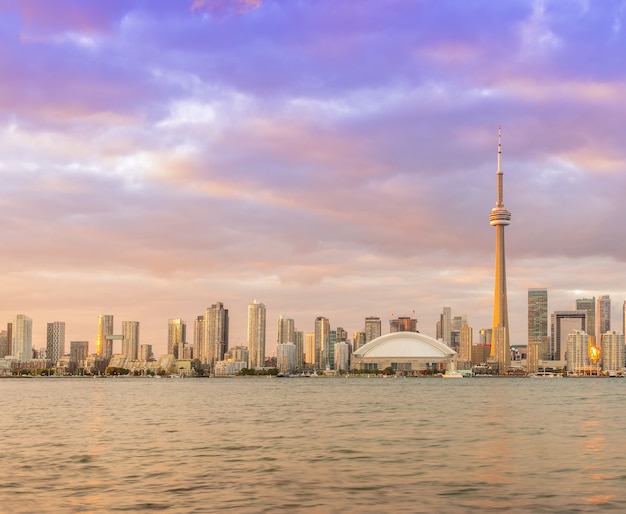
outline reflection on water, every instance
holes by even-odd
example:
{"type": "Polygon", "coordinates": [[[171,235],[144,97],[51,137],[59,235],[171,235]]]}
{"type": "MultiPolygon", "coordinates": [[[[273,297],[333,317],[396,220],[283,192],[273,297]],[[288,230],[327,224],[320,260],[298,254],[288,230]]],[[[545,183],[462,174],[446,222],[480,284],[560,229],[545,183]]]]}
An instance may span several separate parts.
{"type": "Polygon", "coordinates": [[[172,380],[128,379],[0,379],[4,411],[0,424],[0,464],[4,470],[0,501],[5,512],[215,512],[290,512],[472,511],[547,512],[625,511],[626,466],[620,452],[624,440],[626,379],[537,381],[521,379],[468,379],[452,381],[437,379],[305,379],[250,379],[172,380]]]}

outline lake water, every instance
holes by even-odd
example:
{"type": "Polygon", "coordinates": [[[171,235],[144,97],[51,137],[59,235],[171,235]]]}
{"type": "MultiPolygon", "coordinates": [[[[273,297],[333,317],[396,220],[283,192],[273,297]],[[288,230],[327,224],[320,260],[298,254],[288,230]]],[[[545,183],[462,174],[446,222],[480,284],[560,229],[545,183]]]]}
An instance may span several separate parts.
{"type": "Polygon", "coordinates": [[[254,512],[595,512],[626,512],[626,379],[384,379],[264,379],[89,379],[0,379],[2,414],[0,424],[0,512],[8,512],[254,512]]]}

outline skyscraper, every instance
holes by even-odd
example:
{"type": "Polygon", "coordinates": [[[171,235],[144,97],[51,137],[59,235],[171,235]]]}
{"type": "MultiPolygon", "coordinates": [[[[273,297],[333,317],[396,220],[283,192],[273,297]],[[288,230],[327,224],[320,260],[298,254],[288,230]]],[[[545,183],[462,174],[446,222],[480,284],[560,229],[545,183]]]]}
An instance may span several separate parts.
{"type": "MultiPolygon", "coordinates": [[[[248,305],[248,315],[247,340],[249,355],[248,364],[248,368],[253,369],[264,366],[265,362],[266,317],[266,309],[265,304],[255,301],[248,305]]],[[[295,345],[294,347],[294,360],[295,358],[295,345]]]]}
{"type": "Polygon", "coordinates": [[[74,362],[79,366],[84,366],[86,360],[88,356],[88,341],[70,341],[70,362],[74,362]]]}
{"type": "Polygon", "coordinates": [[[381,321],[380,317],[371,316],[365,318],[365,344],[376,338],[381,336],[381,321]]]}
{"type": "Polygon", "coordinates": [[[113,335],[113,326],[114,320],[113,315],[98,315],[98,323],[96,339],[96,352],[97,356],[112,357],[112,341],[107,339],[107,336],[113,335]]]}
{"type": "Polygon", "coordinates": [[[472,356],[473,334],[473,330],[466,322],[461,325],[460,334],[460,345],[459,360],[463,362],[467,363],[471,362],[472,356]]]}
{"type": "Polygon", "coordinates": [[[193,357],[198,360],[203,364],[207,364],[206,346],[204,343],[204,338],[206,334],[206,328],[205,319],[204,315],[198,315],[194,321],[194,329],[193,352],[193,357]]]}
{"type": "Polygon", "coordinates": [[[32,360],[32,319],[27,316],[22,314],[18,314],[12,324],[12,355],[16,357],[21,362],[27,362],[32,360]]]}
{"type": "Polygon", "coordinates": [[[316,363],[315,338],[315,333],[310,332],[305,334],[305,363],[307,367],[315,367],[316,363]]]}
{"type": "Polygon", "coordinates": [[[207,308],[204,316],[205,332],[203,343],[204,347],[203,353],[206,355],[206,363],[213,369],[217,361],[223,360],[224,355],[228,348],[229,324],[229,318],[228,311],[220,301],[207,308]]]}
{"type": "Polygon", "coordinates": [[[328,319],[320,316],[315,319],[315,367],[318,369],[330,369],[330,353],[329,349],[330,339],[330,325],[328,319]]]}
{"type": "Polygon", "coordinates": [[[545,360],[549,358],[548,331],[548,291],[544,288],[528,288],[528,344],[537,343],[537,358],[541,360],[545,360]]]}
{"type": "Polygon", "coordinates": [[[183,358],[183,347],[186,340],[186,323],[180,318],[168,319],[168,349],[167,353],[174,356],[176,358],[183,358]]]}
{"type": "Polygon", "coordinates": [[[451,307],[444,307],[439,321],[438,328],[437,339],[441,339],[446,345],[450,345],[451,341],[452,319],[451,307]]]}
{"type": "Polygon", "coordinates": [[[65,322],[56,321],[56,322],[47,323],[47,334],[46,353],[46,357],[50,362],[51,366],[55,366],[60,357],[64,356],[65,350],[65,322]]]}
{"type": "Polygon", "coordinates": [[[587,315],[586,320],[586,326],[585,328],[586,334],[595,338],[596,326],[595,322],[596,302],[596,297],[588,298],[576,299],[575,306],[576,310],[581,310],[585,311],[587,315]]]}
{"type": "Polygon", "coordinates": [[[137,360],[139,355],[139,321],[122,321],[122,354],[127,355],[130,360],[137,360]]]}
{"type": "Polygon", "coordinates": [[[490,211],[490,225],[495,227],[496,231],[495,266],[494,297],[493,324],[491,354],[491,359],[498,362],[499,374],[505,373],[510,364],[508,311],[506,279],[504,227],[510,224],[511,214],[504,206],[503,197],[503,173],[501,167],[501,134],[499,128],[498,137],[497,172],[497,187],[496,206],[490,211]]]}
{"type": "Polygon", "coordinates": [[[596,338],[597,344],[599,344],[603,334],[611,330],[611,303],[609,295],[602,295],[597,298],[596,323],[597,321],[596,338]]]}
{"type": "Polygon", "coordinates": [[[305,364],[304,355],[304,332],[296,330],[294,332],[294,342],[296,346],[296,369],[303,369],[305,364]]]}
{"type": "Polygon", "coordinates": [[[602,371],[618,372],[622,372],[624,365],[625,348],[624,343],[624,335],[611,330],[604,332],[601,336],[601,355],[602,371]]]}
{"type": "Polygon", "coordinates": [[[277,321],[277,344],[282,344],[291,342],[295,342],[295,325],[294,320],[283,315],[281,315],[277,321]]]}

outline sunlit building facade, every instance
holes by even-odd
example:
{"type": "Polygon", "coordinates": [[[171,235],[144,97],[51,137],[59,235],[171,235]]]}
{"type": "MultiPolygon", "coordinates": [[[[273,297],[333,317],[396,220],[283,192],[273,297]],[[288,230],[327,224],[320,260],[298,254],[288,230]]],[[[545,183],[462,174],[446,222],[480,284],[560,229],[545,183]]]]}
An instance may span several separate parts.
{"type": "Polygon", "coordinates": [[[254,300],[254,302],[248,305],[248,315],[247,340],[249,355],[248,368],[253,369],[263,367],[265,363],[266,322],[266,308],[264,304],[254,300]]]}
{"type": "Polygon", "coordinates": [[[114,318],[113,315],[98,315],[96,342],[96,353],[98,356],[102,356],[106,358],[111,358],[113,351],[113,341],[107,339],[107,336],[113,335],[114,318]]]}
{"type": "Polygon", "coordinates": [[[122,354],[128,356],[132,360],[137,360],[139,355],[139,330],[140,326],[138,321],[122,321],[122,354]]]}
{"type": "Polygon", "coordinates": [[[32,360],[32,319],[26,315],[18,314],[14,320],[12,326],[13,330],[12,331],[12,354],[21,362],[28,362],[32,360]]]}
{"type": "Polygon", "coordinates": [[[182,358],[182,352],[186,338],[186,323],[180,318],[168,319],[168,349],[167,354],[172,355],[176,358],[182,358]]]}
{"type": "Polygon", "coordinates": [[[330,369],[330,324],[328,319],[320,316],[315,319],[315,368],[320,369],[330,369]]]}

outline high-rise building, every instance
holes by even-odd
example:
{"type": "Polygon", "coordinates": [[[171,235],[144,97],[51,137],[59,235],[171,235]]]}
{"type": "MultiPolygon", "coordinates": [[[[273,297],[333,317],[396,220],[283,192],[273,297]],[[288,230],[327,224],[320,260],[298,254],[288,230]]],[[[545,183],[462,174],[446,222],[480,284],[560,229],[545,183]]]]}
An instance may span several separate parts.
{"type": "Polygon", "coordinates": [[[84,366],[86,360],[88,356],[88,341],[70,341],[70,362],[74,362],[79,366],[84,366]]]}
{"type": "Polygon", "coordinates": [[[365,344],[376,338],[381,336],[381,321],[380,317],[371,316],[365,318],[365,329],[364,327],[365,335],[365,344]]]}
{"type": "Polygon", "coordinates": [[[553,360],[562,361],[566,359],[567,339],[567,335],[575,333],[576,330],[583,331],[586,325],[586,311],[556,311],[552,314],[551,321],[551,355],[553,360]]]}
{"type": "Polygon", "coordinates": [[[462,323],[460,330],[460,347],[459,360],[465,363],[471,362],[472,356],[473,334],[473,329],[466,323],[462,323]]]}
{"type": "Polygon", "coordinates": [[[203,340],[204,348],[202,353],[206,356],[204,361],[200,361],[204,364],[208,364],[213,370],[215,362],[223,360],[224,355],[228,348],[229,324],[229,318],[228,311],[221,302],[217,302],[210,307],[206,309],[204,317],[205,333],[203,340]]]}
{"type": "Polygon", "coordinates": [[[489,217],[491,226],[495,226],[496,232],[495,266],[493,323],[491,357],[498,363],[499,374],[505,373],[510,364],[510,347],[506,277],[504,227],[510,224],[511,214],[504,206],[503,197],[503,173],[501,167],[501,136],[499,128],[498,135],[498,148],[496,177],[497,183],[496,206],[492,209],[489,217]]]}
{"type": "Polygon", "coordinates": [[[451,307],[444,307],[439,321],[437,325],[437,338],[443,341],[447,345],[451,345],[452,318],[451,307]]]}
{"type": "Polygon", "coordinates": [[[282,344],[290,342],[295,342],[294,339],[295,325],[294,320],[283,315],[278,318],[277,325],[277,344],[282,344]]]}
{"type": "Polygon", "coordinates": [[[266,309],[265,304],[255,301],[248,305],[247,341],[249,354],[248,368],[253,369],[263,367],[265,363],[266,318],[266,309]]]}
{"type": "Polygon", "coordinates": [[[204,315],[198,315],[194,321],[194,329],[193,352],[194,359],[198,360],[202,363],[207,363],[207,356],[204,352],[206,351],[206,346],[204,343],[204,338],[206,334],[206,328],[205,319],[204,315]]]}
{"type": "Polygon", "coordinates": [[[596,329],[596,341],[600,341],[601,335],[611,330],[611,304],[609,295],[600,295],[597,300],[596,321],[597,324],[596,329]]]}
{"type": "Polygon", "coordinates": [[[304,354],[304,332],[296,330],[294,332],[294,341],[296,348],[296,369],[298,370],[303,369],[305,365],[304,354]]]}
{"type": "Polygon", "coordinates": [[[285,373],[289,374],[294,373],[296,366],[296,348],[294,343],[279,343],[276,348],[277,366],[280,373],[285,373]]]}
{"type": "Polygon", "coordinates": [[[12,338],[12,354],[21,362],[27,362],[32,360],[32,319],[27,316],[22,314],[18,314],[12,324],[13,331],[12,338]]]}
{"type": "Polygon", "coordinates": [[[340,341],[335,343],[334,358],[334,369],[338,371],[343,371],[348,372],[350,369],[350,345],[346,342],[340,341]]]}
{"type": "Polygon", "coordinates": [[[305,334],[305,363],[306,367],[316,367],[316,342],[315,333],[310,332],[305,334]]]}
{"type": "Polygon", "coordinates": [[[596,307],[596,297],[588,298],[577,299],[575,307],[576,310],[581,310],[586,311],[587,316],[586,321],[586,325],[585,330],[588,335],[594,337],[595,341],[596,327],[595,317],[596,307]]]}
{"type": "Polygon", "coordinates": [[[168,319],[168,349],[167,353],[174,356],[176,358],[182,358],[183,348],[186,341],[186,323],[180,318],[168,319]]]}
{"type": "Polygon", "coordinates": [[[315,319],[315,368],[320,369],[330,369],[330,353],[329,349],[330,339],[330,324],[328,319],[320,316],[315,319]]]}
{"type": "Polygon", "coordinates": [[[14,355],[13,352],[12,346],[13,336],[13,323],[8,321],[7,326],[7,351],[6,355],[14,355]]]}
{"type": "Polygon", "coordinates": [[[610,330],[601,335],[601,352],[600,356],[602,365],[602,370],[610,372],[622,372],[624,368],[624,360],[625,352],[624,335],[610,330]]]}
{"type": "Polygon", "coordinates": [[[399,318],[389,320],[390,326],[390,333],[403,332],[417,332],[417,319],[408,317],[397,317],[399,318]]]}
{"type": "Polygon", "coordinates": [[[548,291],[544,288],[528,288],[528,344],[532,343],[536,343],[537,359],[544,360],[548,359],[549,355],[548,320],[548,291]]]}
{"type": "Polygon", "coordinates": [[[571,333],[567,334],[567,369],[569,373],[580,374],[585,374],[585,371],[589,368],[590,364],[588,352],[591,337],[583,330],[573,330],[571,333]]]}
{"type": "Polygon", "coordinates": [[[113,335],[114,318],[113,315],[98,315],[98,324],[96,338],[96,353],[98,356],[102,356],[109,359],[113,353],[113,344],[112,340],[107,339],[107,336],[113,335]]]}
{"type": "Polygon", "coordinates": [[[122,354],[127,355],[130,360],[137,360],[139,356],[139,321],[122,321],[122,354]]]}
{"type": "Polygon", "coordinates": [[[355,351],[362,347],[366,342],[366,334],[364,330],[363,330],[353,333],[353,343],[354,347],[353,350],[355,351]]]}
{"type": "Polygon", "coordinates": [[[8,350],[8,342],[7,331],[5,330],[1,330],[0,333],[0,358],[3,358],[11,353],[8,350]]]}
{"type": "Polygon", "coordinates": [[[57,361],[65,354],[65,322],[55,321],[56,322],[47,323],[46,357],[50,362],[52,366],[56,366],[57,361]]]}

